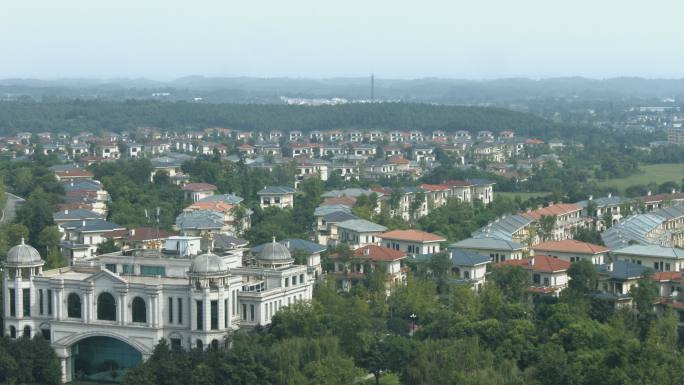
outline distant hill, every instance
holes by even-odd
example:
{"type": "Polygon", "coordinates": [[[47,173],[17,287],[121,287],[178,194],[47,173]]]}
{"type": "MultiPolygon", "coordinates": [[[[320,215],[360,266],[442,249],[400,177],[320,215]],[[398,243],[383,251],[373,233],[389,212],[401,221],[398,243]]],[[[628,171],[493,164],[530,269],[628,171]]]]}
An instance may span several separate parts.
{"type": "MultiPolygon", "coordinates": [[[[39,80],[33,79],[0,79],[0,97],[15,99],[23,95],[38,98],[54,97],[65,98],[104,99],[153,98],[154,93],[163,93],[166,100],[190,100],[201,97],[205,102],[280,103],[280,97],[368,99],[370,95],[370,78],[332,78],[328,79],[224,77],[189,76],[171,81],[163,82],[144,79],[111,79],[107,80],[87,79],[39,80]]],[[[654,79],[632,78],[591,79],[578,77],[552,78],[539,80],[518,78],[477,81],[453,79],[429,78],[407,80],[375,78],[375,96],[381,100],[415,101],[448,104],[476,104],[499,103],[539,98],[564,98],[598,100],[622,100],[671,98],[684,99],[684,79],[654,79]]]]}
{"type": "Polygon", "coordinates": [[[273,129],[306,131],[345,128],[373,129],[426,130],[442,129],[447,131],[468,130],[474,132],[482,130],[500,131],[513,130],[520,135],[550,137],[560,134],[560,127],[534,115],[497,108],[461,106],[450,106],[414,103],[357,103],[332,106],[311,106],[216,104],[179,102],[139,101],[76,101],[37,102],[29,101],[0,102],[0,135],[7,135],[21,131],[79,132],[84,131],[116,131],[131,130],[141,126],[156,127],[167,130],[203,129],[209,127],[227,127],[236,129],[269,131],[273,129]]]}

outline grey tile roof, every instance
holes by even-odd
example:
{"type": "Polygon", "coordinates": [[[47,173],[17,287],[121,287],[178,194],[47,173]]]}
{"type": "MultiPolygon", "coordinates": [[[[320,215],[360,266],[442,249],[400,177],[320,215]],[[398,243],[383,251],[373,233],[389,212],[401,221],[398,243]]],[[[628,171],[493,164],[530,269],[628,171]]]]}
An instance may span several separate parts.
{"type": "Polygon", "coordinates": [[[474,233],[472,237],[485,238],[500,238],[511,242],[513,234],[533,222],[533,220],[523,215],[513,215],[511,216],[504,216],[497,219],[474,233]]]}
{"type": "Polygon", "coordinates": [[[450,246],[451,247],[467,249],[477,249],[500,250],[519,250],[524,249],[523,245],[519,243],[502,239],[490,237],[481,237],[477,238],[469,238],[455,243],[450,246]]]}
{"type": "Polygon", "coordinates": [[[609,249],[619,249],[625,247],[634,242],[641,245],[654,244],[660,244],[668,242],[666,233],[656,234],[656,229],[666,220],[662,216],[651,213],[646,214],[637,214],[626,218],[601,234],[602,241],[609,249]]]}
{"type": "Polygon", "coordinates": [[[259,195],[282,194],[293,194],[297,192],[294,188],[285,186],[266,186],[256,194],[259,195]]]}
{"type": "Polygon", "coordinates": [[[612,278],[622,280],[640,278],[647,269],[645,266],[625,261],[616,261],[611,263],[599,265],[596,266],[597,272],[602,275],[606,275],[612,278]]]}
{"type": "Polygon", "coordinates": [[[474,266],[492,262],[490,257],[489,257],[457,248],[451,248],[450,258],[454,266],[474,266]]]}
{"type": "Polygon", "coordinates": [[[102,185],[99,181],[93,180],[73,180],[75,181],[64,182],[63,184],[65,191],[83,190],[90,191],[98,191],[103,189],[102,185]]]}
{"type": "Polygon", "coordinates": [[[102,219],[96,219],[90,220],[85,221],[85,224],[81,226],[76,228],[76,231],[81,232],[99,232],[110,231],[114,230],[125,229],[125,227],[102,219]]]}
{"type": "MultiPolygon", "coordinates": [[[[370,190],[358,188],[349,188],[341,190],[334,190],[323,193],[322,196],[324,198],[333,198],[346,196],[349,197],[358,197],[364,195],[369,195],[376,192],[370,190]]],[[[383,194],[375,193],[379,196],[383,194]]]]}
{"type": "Polygon", "coordinates": [[[364,219],[351,219],[337,224],[338,228],[342,228],[357,232],[384,232],[388,228],[364,219]]]}
{"type": "Polygon", "coordinates": [[[238,196],[233,194],[218,194],[209,196],[208,196],[199,200],[198,202],[221,202],[233,205],[238,204],[244,201],[244,198],[238,196]]]}
{"type": "Polygon", "coordinates": [[[341,211],[334,211],[323,215],[323,220],[328,223],[338,223],[343,222],[347,220],[353,219],[357,219],[359,218],[349,212],[341,211]]]}
{"type": "Polygon", "coordinates": [[[176,226],[180,229],[219,229],[223,227],[223,214],[214,211],[204,210],[188,212],[182,213],[176,217],[176,226]]]}
{"type": "MultiPolygon", "coordinates": [[[[602,197],[593,199],[592,202],[596,204],[596,206],[600,208],[603,207],[618,206],[623,204],[629,202],[629,199],[617,196],[613,196],[609,197],[605,196],[607,197],[602,197]]],[[[576,203],[576,204],[585,208],[588,207],[590,200],[584,200],[576,203]]]]}
{"type": "Polygon", "coordinates": [[[248,245],[249,241],[243,239],[228,235],[224,234],[215,234],[213,238],[214,244],[214,248],[217,249],[229,250],[238,247],[244,247],[248,245]]]}
{"type": "Polygon", "coordinates": [[[643,256],[648,256],[661,258],[684,259],[684,250],[678,248],[658,245],[631,245],[617,250],[613,250],[612,254],[643,256]]]}
{"type": "Polygon", "coordinates": [[[333,205],[321,205],[316,208],[314,212],[314,217],[322,216],[326,215],[330,213],[342,211],[344,212],[351,213],[351,208],[345,205],[335,204],[333,205]]]}

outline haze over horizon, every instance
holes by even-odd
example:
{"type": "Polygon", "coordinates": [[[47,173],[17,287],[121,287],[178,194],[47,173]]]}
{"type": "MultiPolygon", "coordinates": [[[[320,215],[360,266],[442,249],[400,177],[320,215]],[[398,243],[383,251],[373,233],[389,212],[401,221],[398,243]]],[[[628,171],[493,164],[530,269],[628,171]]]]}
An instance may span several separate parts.
{"type": "Polygon", "coordinates": [[[195,74],[209,77],[322,78],[366,77],[373,72],[385,79],[443,78],[481,80],[516,77],[541,78],[576,76],[592,78],[629,77],[662,78],[684,78],[684,52],[678,49],[684,42],[679,20],[684,4],[670,0],[657,0],[644,7],[643,3],[627,4],[614,0],[597,3],[587,0],[561,3],[532,0],[509,2],[495,0],[458,4],[450,1],[428,0],[414,5],[382,0],[369,3],[358,0],[336,3],[301,0],[290,2],[262,1],[234,4],[212,0],[192,2],[149,0],[141,4],[132,0],[103,3],[84,0],[66,0],[50,4],[39,0],[9,0],[0,16],[0,49],[3,53],[0,69],[0,78],[34,78],[51,79],[74,78],[144,78],[164,81],[195,74]]]}

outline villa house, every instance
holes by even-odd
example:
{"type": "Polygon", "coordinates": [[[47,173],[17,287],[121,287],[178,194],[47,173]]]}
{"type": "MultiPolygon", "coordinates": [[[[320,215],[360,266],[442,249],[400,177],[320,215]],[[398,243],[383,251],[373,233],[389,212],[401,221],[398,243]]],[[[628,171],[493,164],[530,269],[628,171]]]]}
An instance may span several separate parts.
{"type": "Polygon", "coordinates": [[[678,248],[658,245],[639,245],[635,244],[620,249],[614,250],[611,253],[615,261],[625,261],[651,268],[657,272],[680,271],[684,271],[684,250],[678,248]]]}
{"type": "Polygon", "coordinates": [[[491,258],[477,253],[464,250],[457,248],[450,249],[451,271],[452,275],[461,282],[471,284],[474,290],[479,293],[486,281],[487,266],[491,263],[491,258]]]}
{"type": "Polygon", "coordinates": [[[406,254],[398,250],[394,250],[375,245],[367,245],[353,251],[351,258],[346,259],[338,254],[331,256],[333,262],[331,270],[328,271],[328,275],[336,281],[336,287],[342,291],[349,291],[356,284],[366,279],[367,274],[378,269],[385,274],[385,290],[388,295],[394,287],[405,284],[407,270],[402,266],[401,262],[406,258],[406,254]]]}
{"type": "Polygon", "coordinates": [[[567,286],[569,279],[567,271],[570,267],[571,263],[565,260],[547,256],[539,255],[517,260],[509,260],[501,262],[499,266],[519,266],[528,271],[530,286],[528,291],[534,294],[540,294],[557,296],[567,286]]]}
{"type": "Polygon", "coordinates": [[[260,201],[261,208],[273,207],[282,208],[292,208],[294,203],[294,196],[297,191],[293,188],[285,186],[266,186],[257,193],[260,201]]]}
{"type": "Polygon", "coordinates": [[[446,238],[438,235],[418,230],[408,229],[410,230],[395,230],[383,233],[380,236],[381,240],[380,243],[387,248],[395,250],[399,250],[409,255],[428,255],[435,254],[440,252],[440,243],[446,242],[446,238]]]}
{"type": "Polygon", "coordinates": [[[534,245],[531,248],[534,254],[545,255],[565,260],[571,263],[582,260],[587,260],[596,265],[603,264],[609,251],[607,247],[571,239],[558,241],[549,241],[534,245]]]}
{"type": "Polygon", "coordinates": [[[470,238],[462,240],[451,245],[450,248],[456,248],[477,253],[481,255],[490,257],[492,262],[497,263],[512,260],[518,260],[522,259],[527,250],[526,246],[516,242],[495,238],[479,237],[481,238],[470,238]]]}
{"type": "Polygon", "coordinates": [[[351,219],[343,222],[337,223],[338,238],[336,243],[340,243],[347,244],[350,248],[355,249],[368,245],[376,245],[380,243],[381,240],[380,235],[388,229],[386,227],[369,221],[364,219],[351,219]]]}
{"type": "Polygon", "coordinates": [[[185,198],[196,202],[200,200],[209,196],[213,195],[217,188],[216,186],[211,184],[205,183],[187,183],[181,188],[185,193],[185,198]]]}

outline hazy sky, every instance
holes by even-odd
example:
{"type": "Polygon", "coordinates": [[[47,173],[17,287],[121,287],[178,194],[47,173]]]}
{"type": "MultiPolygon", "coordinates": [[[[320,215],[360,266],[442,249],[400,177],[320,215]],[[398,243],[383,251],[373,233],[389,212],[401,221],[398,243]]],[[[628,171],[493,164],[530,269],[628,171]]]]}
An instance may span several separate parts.
{"type": "Polygon", "coordinates": [[[465,1],[413,0],[279,0],[2,0],[0,7],[0,78],[15,77],[59,78],[64,77],[145,77],[162,80],[193,74],[210,76],[307,77],[333,77],[366,76],[372,72],[383,78],[447,77],[477,79],[517,76],[542,77],[577,75],[592,77],[632,76],[659,77],[684,77],[684,30],[681,23],[684,7],[682,0],[479,0],[465,1]]]}

